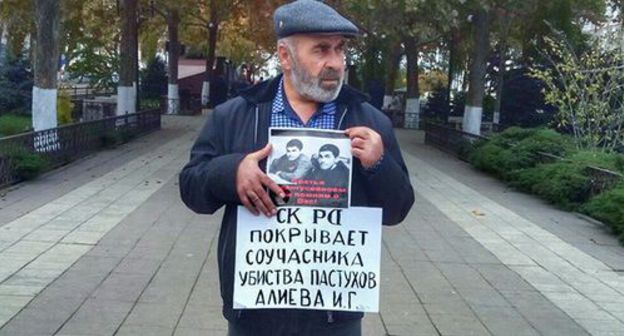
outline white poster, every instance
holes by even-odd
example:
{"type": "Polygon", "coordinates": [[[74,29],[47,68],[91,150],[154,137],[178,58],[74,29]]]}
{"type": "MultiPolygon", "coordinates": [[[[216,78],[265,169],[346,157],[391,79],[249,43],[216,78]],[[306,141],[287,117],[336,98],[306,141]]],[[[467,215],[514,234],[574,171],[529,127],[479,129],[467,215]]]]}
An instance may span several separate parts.
{"type": "Polygon", "coordinates": [[[301,207],[280,207],[275,217],[255,216],[240,205],[238,212],[237,239],[233,309],[297,308],[304,309],[344,311],[378,312],[379,302],[381,234],[382,209],[355,207],[344,209],[301,207]]]}
{"type": "Polygon", "coordinates": [[[350,204],[350,187],[353,158],[352,157],[350,140],[343,131],[311,129],[271,128],[269,132],[269,141],[273,147],[271,154],[267,161],[267,175],[279,185],[287,196],[284,200],[276,200],[277,205],[341,208],[347,208],[350,204]]]}

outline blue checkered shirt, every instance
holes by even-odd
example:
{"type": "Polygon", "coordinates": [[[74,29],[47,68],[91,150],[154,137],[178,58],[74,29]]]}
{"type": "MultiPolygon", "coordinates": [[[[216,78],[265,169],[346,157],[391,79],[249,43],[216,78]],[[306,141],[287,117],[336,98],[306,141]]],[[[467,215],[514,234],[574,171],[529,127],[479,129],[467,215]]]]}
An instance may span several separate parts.
{"type": "Polygon", "coordinates": [[[310,119],[306,124],[303,123],[288,102],[283,89],[283,77],[280,82],[278,91],[273,101],[272,108],[271,123],[271,127],[290,128],[306,128],[329,129],[335,129],[335,117],[337,109],[336,104],[334,101],[320,105],[318,110],[310,119]]]}

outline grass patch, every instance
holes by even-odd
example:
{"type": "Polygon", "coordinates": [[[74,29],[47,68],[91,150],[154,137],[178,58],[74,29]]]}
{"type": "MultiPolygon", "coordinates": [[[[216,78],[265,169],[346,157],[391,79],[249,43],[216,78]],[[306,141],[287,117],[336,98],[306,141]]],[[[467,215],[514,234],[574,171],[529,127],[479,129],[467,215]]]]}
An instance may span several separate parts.
{"type": "Polygon", "coordinates": [[[17,134],[27,132],[29,131],[32,125],[32,120],[30,116],[17,115],[11,114],[7,114],[0,116],[0,136],[8,136],[17,134]]]}

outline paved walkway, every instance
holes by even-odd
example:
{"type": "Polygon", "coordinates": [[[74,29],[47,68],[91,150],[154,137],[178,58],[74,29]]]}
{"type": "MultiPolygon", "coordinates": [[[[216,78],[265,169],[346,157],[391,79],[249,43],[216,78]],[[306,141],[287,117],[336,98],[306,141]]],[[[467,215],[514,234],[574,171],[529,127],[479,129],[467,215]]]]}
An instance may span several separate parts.
{"type": "MultiPolygon", "coordinates": [[[[216,243],[220,216],[198,216],[186,209],[179,199],[176,175],[188,156],[188,150],[202,121],[200,117],[165,117],[163,130],[113,150],[96,154],[58,171],[0,194],[0,335],[225,335],[226,325],[221,317],[216,262],[216,243]]],[[[403,225],[383,230],[381,314],[368,314],[364,321],[366,335],[623,335],[624,329],[624,249],[602,228],[569,213],[558,211],[532,197],[506,189],[504,185],[471,169],[468,165],[420,143],[417,131],[398,131],[399,137],[417,194],[415,206],[403,225]]]]}

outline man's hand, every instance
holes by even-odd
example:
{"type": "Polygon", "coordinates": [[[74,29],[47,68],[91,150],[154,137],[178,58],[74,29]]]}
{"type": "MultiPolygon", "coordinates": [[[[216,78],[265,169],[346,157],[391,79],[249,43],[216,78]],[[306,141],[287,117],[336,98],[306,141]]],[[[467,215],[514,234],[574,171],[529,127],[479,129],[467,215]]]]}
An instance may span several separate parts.
{"type": "Polygon", "coordinates": [[[367,127],[354,127],[346,130],[345,132],[351,140],[351,144],[353,156],[359,159],[364,168],[370,168],[380,159],[384,152],[384,145],[381,136],[375,131],[367,127]]]}
{"type": "Polygon", "coordinates": [[[277,211],[274,205],[265,189],[267,187],[277,194],[281,199],[285,196],[280,187],[259,169],[259,162],[268,156],[271,152],[271,145],[267,144],[264,148],[260,150],[247,155],[239,164],[236,177],[236,188],[238,196],[242,203],[248,210],[256,215],[263,213],[268,217],[274,215],[277,211]]]}

